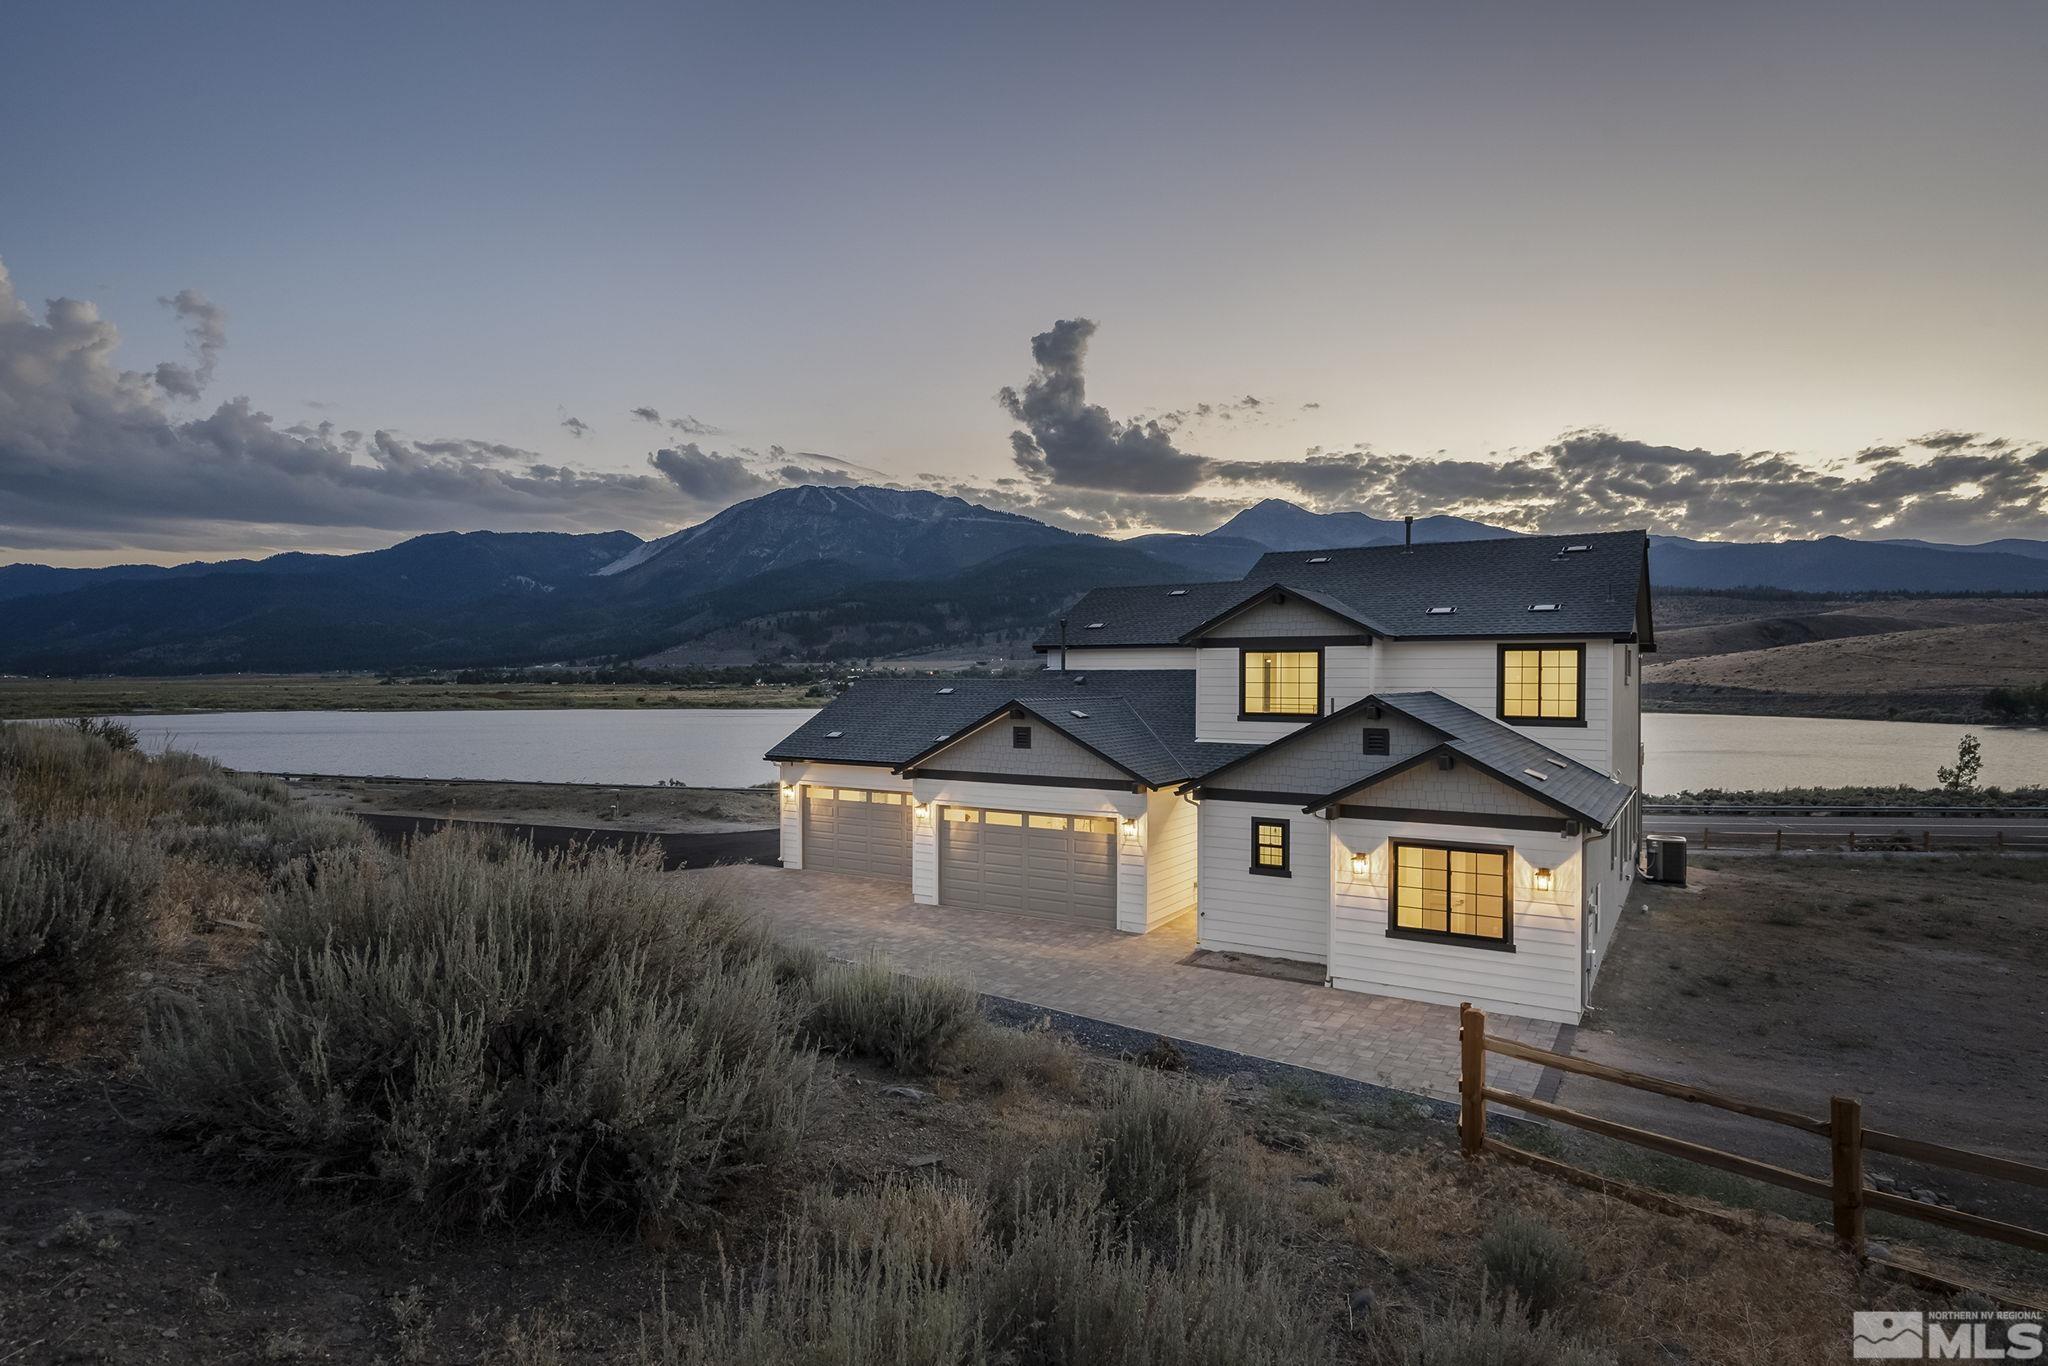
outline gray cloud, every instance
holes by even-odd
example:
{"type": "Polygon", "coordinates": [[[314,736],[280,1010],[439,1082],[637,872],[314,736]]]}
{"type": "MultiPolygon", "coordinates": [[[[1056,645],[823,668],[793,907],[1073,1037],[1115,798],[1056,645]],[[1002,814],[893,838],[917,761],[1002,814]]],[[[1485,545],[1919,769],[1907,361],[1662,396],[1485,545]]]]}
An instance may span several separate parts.
{"type": "Polygon", "coordinates": [[[590,435],[592,428],[578,417],[568,416],[563,419],[559,425],[577,439],[581,439],[590,435]]]}
{"type": "Polygon", "coordinates": [[[722,505],[759,495],[777,488],[801,484],[846,484],[886,481],[880,472],[839,459],[810,452],[792,452],[778,445],[762,450],[743,448],[732,454],[704,450],[695,443],[683,443],[677,447],[658,450],[648,457],[648,463],[686,496],[695,501],[722,505]]]}
{"type": "Polygon", "coordinates": [[[159,297],[159,303],[172,309],[186,324],[188,345],[197,363],[190,367],[170,362],[159,363],[153,377],[158,386],[174,398],[197,400],[211,381],[219,353],[226,345],[226,313],[196,290],[185,289],[173,296],[159,297]]]}
{"type": "Polygon", "coordinates": [[[665,420],[657,408],[650,406],[641,406],[629,410],[633,416],[652,425],[665,427],[688,436],[722,435],[724,430],[690,415],[665,420]]]}
{"type": "Polygon", "coordinates": [[[1055,485],[1121,492],[1163,494],[1186,493],[1202,481],[1206,459],[1177,449],[1168,430],[1156,421],[1118,422],[1102,406],[1087,403],[1082,372],[1087,346],[1098,324],[1083,317],[1058,321],[1052,329],[1031,339],[1036,372],[1021,388],[1004,387],[997,395],[999,404],[1025,429],[1011,434],[1013,462],[1030,478],[1055,485]]]}

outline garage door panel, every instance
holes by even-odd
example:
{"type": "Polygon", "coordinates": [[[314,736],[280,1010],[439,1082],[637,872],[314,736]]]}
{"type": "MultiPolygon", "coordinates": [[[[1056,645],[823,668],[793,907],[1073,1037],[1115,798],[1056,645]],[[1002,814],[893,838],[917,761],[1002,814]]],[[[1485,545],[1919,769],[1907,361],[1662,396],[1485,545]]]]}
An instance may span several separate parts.
{"type": "Polygon", "coordinates": [[[1115,919],[1114,822],[1101,818],[947,808],[940,830],[940,897],[946,905],[1114,926],[1115,919]]]}
{"type": "Polygon", "coordinates": [[[910,806],[906,794],[860,789],[807,786],[805,792],[804,866],[811,869],[908,881],[910,870],[910,806]]]}

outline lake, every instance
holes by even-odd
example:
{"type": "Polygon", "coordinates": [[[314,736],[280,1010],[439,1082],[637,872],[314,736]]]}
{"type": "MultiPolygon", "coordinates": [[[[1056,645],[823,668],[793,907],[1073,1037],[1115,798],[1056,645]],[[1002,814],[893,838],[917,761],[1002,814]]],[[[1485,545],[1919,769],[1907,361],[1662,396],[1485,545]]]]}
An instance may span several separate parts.
{"type": "MultiPolygon", "coordinates": [[[[697,787],[740,787],[773,781],[774,769],[759,756],[812,713],[807,709],[589,710],[401,712],[303,711],[124,717],[154,750],[169,742],[240,769],[349,775],[636,784],[677,780],[697,787]]],[[[1646,790],[1654,795],[1714,787],[1731,789],[1872,784],[1934,786],[1936,767],[1953,761],[1959,737],[1974,732],[1984,741],[1983,783],[2009,787],[2048,782],[2048,731],[1901,722],[1654,713],[1645,715],[1646,790]]]]}

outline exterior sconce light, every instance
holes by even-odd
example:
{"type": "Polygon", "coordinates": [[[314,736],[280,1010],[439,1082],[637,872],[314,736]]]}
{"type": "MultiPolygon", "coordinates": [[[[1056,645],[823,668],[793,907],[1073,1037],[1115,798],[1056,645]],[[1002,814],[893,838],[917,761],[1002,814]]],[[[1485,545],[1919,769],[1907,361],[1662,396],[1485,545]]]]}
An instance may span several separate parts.
{"type": "Polygon", "coordinates": [[[914,813],[919,822],[929,822],[931,812],[929,803],[917,803],[914,807],[914,813]]]}
{"type": "Polygon", "coordinates": [[[1124,817],[1120,823],[1122,834],[1127,839],[1135,839],[1137,832],[1137,823],[1134,818],[1124,817]]]}
{"type": "Polygon", "coordinates": [[[794,797],[796,789],[794,784],[784,782],[780,786],[780,790],[782,795],[786,800],[794,797]]]}
{"type": "Polygon", "coordinates": [[[1541,892],[1548,892],[1552,890],[1554,881],[1552,870],[1546,867],[1539,867],[1534,870],[1532,881],[1535,890],[1541,892]]]}
{"type": "Polygon", "coordinates": [[[1361,878],[1365,877],[1369,871],[1370,861],[1369,855],[1364,852],[1354,852],[1350,858],[1350,866],[1354,877],[1361,878]]]}

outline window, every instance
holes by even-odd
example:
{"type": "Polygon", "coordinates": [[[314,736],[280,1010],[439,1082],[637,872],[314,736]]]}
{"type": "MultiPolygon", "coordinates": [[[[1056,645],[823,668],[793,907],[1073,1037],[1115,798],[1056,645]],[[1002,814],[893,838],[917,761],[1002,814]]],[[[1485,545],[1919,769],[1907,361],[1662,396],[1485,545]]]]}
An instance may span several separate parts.
{"type": "Polygon", "coordinates": [[[1310,717],[1319,714],[1321,653],[1317,650],[1291,651],[1246,649],[1241,652],[1241,718],[1310,717]]]}
{"type": "Polygon", "coordinates": [[[1507,885],[1508,850],[1395,842],[1394,851],[1395,868],[1388,931],[1389,936],[1419,936],[1500,947],[1512,947],[1512,918],[1507,885]]]}
{"type": "Polygon", "coordinates": [[[1501,646],[1498,715],[1503,719],[1521,725],[1584,725],[1584,647],[1580,645],[1560,646],[1501,646]]]}
{"type": "Polygon", "coordinates": [[[983,823],[988,826],[1022,827],[1024,821],[1022,814],[996,811],[986,811],[982,813],[983,823]]]}
{"type": "Polygon", "coordinates": [[[1079,833],[1106,835],[1113,833],[1114,821],[1110,818],[1074,817],[1072,821],[1072,829],[1079,833]]]}
{"type": "Polygon", "coordinates": [[[1036,829],[1064,831],[1068,829],[1068,819],[1062,816],[1029,815],[1028,820],[1029,828],[1036,829]]]}
{"type": "Polygon", "coordinates": [[[1366,727],[1363,732],[1363,755],[1390,755],[1390,732],[1388,728],[1380,727],[1366,727]]]}
{"type": "Polygon", "coordinates": [[[1252,835],[1252,861],[1249,872],[1262,875],[1292,877],[1289,865],[1289,822],[1284,820],[1254,820],[1252,835]]]}
{"type": "Polygon", "coordinates": [[[1024,725],[1012,727],[1012,744],[1014,749],[1030,749],[1032,745],[1032,738],[1031,727],[1024,725]]]}

